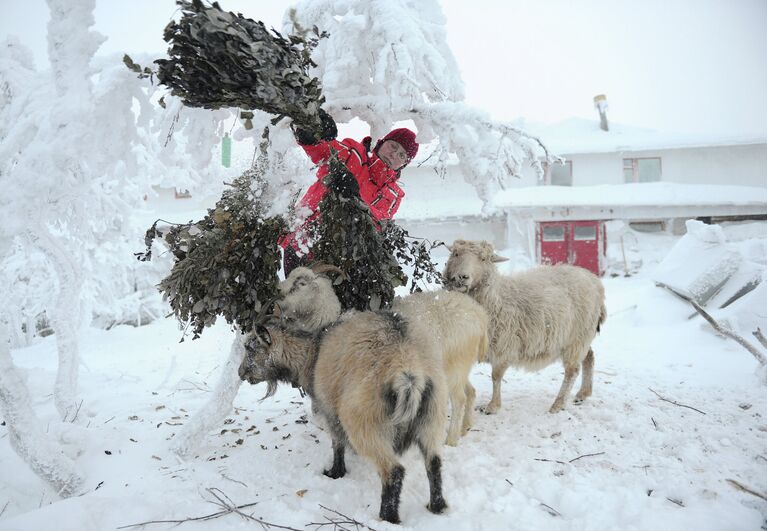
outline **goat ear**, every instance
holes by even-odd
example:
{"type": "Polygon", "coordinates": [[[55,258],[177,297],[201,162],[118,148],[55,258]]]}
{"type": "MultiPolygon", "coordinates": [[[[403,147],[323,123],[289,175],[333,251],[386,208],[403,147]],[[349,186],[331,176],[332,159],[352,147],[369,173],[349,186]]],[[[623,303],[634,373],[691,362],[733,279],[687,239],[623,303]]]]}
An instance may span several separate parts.
{"type": "Polygon", "coordinates": [[[270,334],[267,328],[261,325],[256,328],[256,334],[258,339],[263,343],[269,346],[273,345],[272,344],[272,339],[270,334]]]}
{"type": "Polygon", "coordinates": [[[279,303],[275,303],[273,309],[272,313],[274,316],[282,318],[283,313],[284,313],[279,303]]]}
{"type": "Polygon", "coordinates": [[[509,258],[504,257],[494,254],[493,254],[491,258],[491,262],[494,263],[504,262],[509,260],[509,258]]]}

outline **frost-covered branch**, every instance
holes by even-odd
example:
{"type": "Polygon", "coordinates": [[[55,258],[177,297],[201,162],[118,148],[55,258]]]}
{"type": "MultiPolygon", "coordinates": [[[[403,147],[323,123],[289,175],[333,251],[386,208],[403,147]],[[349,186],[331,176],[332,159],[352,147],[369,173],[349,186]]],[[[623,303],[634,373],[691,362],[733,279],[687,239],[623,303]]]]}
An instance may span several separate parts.
{"type": "Polygon", "coordinates": [[[35,473],[48,483],[64,498],[75,494],[83,480],[77,472],[74,464],[50,438],[42,429],[41,424],[31,406],[31,397],[22,379],[12,361],[8,344],[9,333],[6,325],[0,320],[0,410],[7,425],[11,447],[32,469],[35,473]]]}

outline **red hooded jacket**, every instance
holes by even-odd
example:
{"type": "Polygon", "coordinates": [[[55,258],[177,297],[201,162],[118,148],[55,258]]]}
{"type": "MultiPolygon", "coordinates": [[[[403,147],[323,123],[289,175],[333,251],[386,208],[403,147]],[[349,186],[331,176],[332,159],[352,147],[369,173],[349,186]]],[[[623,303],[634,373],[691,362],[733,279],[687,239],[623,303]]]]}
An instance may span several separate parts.
{"type": "MultiPolygon", "coordinates": [[[[391,219],[398,209],[405,194],[398,184],[399,172],[391,169],[374,153],[368,153],[366,147],[360,142],[348,138],[341,141],[337,140],[323,141],[313,145],[300,145],[314,163],[321,165],[317,173],[317,181],[311,185],[298,205],[310,209],[312,213],[306,222],[316,217],[319,203],[328,190],[321,181],[329,173],[328,162],[331,148],[337,152],[338,157],[355,177],[359,185],[361,199],[370,207],[371,213],[376,220],[391,219]]],[[[283,237],[279,243],[284,248],[290,246],[298,251],[297,233],[302,232],[300,229],[283,237]]]]}

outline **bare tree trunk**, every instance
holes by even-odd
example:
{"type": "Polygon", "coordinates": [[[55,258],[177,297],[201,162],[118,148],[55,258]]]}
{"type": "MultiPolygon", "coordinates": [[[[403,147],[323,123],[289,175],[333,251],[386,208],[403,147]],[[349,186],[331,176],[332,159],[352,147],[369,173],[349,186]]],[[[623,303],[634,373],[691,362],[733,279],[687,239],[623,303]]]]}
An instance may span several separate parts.
{"type": "Polygon", "coordinates": [[[219,380],[204,406],[193,415],[175,439],[171,449],[180,456],[188,457],[199,447],[207,433],[219,427],[226,415],[231,412],[233,401],[242,382],[239,377],[238,370],[245,354],[243,341],[244,335],[237,331],[233,342],[229,357],[221,372],[219,380]]]}
{"type": "Polygon", "coordinates": [[[0,322],[0,409],[7,426],[11,446],[16,452],[31,468],[39,476],[53,487],[60,496],[67,497],[74,495],[82,482],[82,478],[77,473],[74,462],[68,458],[50,437],[44,433],[32,407],[29,392],[12,361],[8,344],[9,331],[4,324],[0,322]]]}

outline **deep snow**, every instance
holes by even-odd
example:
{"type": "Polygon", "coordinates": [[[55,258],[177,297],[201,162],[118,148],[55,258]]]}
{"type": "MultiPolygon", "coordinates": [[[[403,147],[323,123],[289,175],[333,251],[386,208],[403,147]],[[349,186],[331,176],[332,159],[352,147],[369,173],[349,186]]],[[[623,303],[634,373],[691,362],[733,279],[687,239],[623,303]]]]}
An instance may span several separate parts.
{"type": "MultiPolygon", "coordinates": [[[[760,492],[767,492],[767,394],[755,375],[756,361],[736,343],[720,338],[699,318],[688,319],[691,308],[650,282],[647,265],[638,276],[605,279],[609,317],[594,346],[596,361],[594,394],[583,406],[568,405],[566,411],[551,416],[546,411],[561,382],[562,367],[554,366],[535,374],[508,370],[503,391],[503,407],[497,416],[476,415],[474,427],[456,448],[444,447],[444,490],[450,509],[441,517],[427,512],[428,484],[418,450],[410,450],[402,459],[407,470],[401,508],[402,527],[417,529],[663,529],[757,530],[766,525],[767,502],[733,488],[726,480],[731,478],[760,492]],[[661,400],[654,392],[700,412],[661,400]]],[[[275,397],[259,403],[265,386],[242,385],[230,415],[206,439],[196,456],[184,463],[169,450],[174,435],[205,401],[228,355],[233,333],[222,321],[194,341],[178,342],[182,334],[169,318],[140,328],[119,327],[110,331],[88,330],[82,341],[81,391],[85,402],[75,424],[58,424],[50,393],[56,372],[55,343],[51,336],[28,348],[14,351],[15,363],[26,370],[36,409],[52,431],[82,450],[75,459],[87,481],[84,495],[62,501],[21,462],[6,442],[6,427],[0,427],[0,505],[2,530],[104,530],[145,521],[200,516],[218,511],[206,489],[218,488],[238,504],[259,502],[246,512],[271,523],[298,528],[332,515],[321,504],[377,529],[398,528],[377,519],[380,486],[372,465],[353,454],[348,455],[348,476],[334,481],[320,474],[331,461],[330,441],[311,414],[309,401],[287,385],[275,397]]],[[[182,524],[185,529],[242,529],[259,525],[232,514],[207,522],[182,524]]],[[[478,365],[471,376],[481,405],[489,400],[491,389],[489,365],[478,365]]],[[[668,249],[669,236],[658,235],[658,241],[656,263],[668,249]]],[[[173,524],[153,524],[145,529],[170,529],[173,524]]]]}

